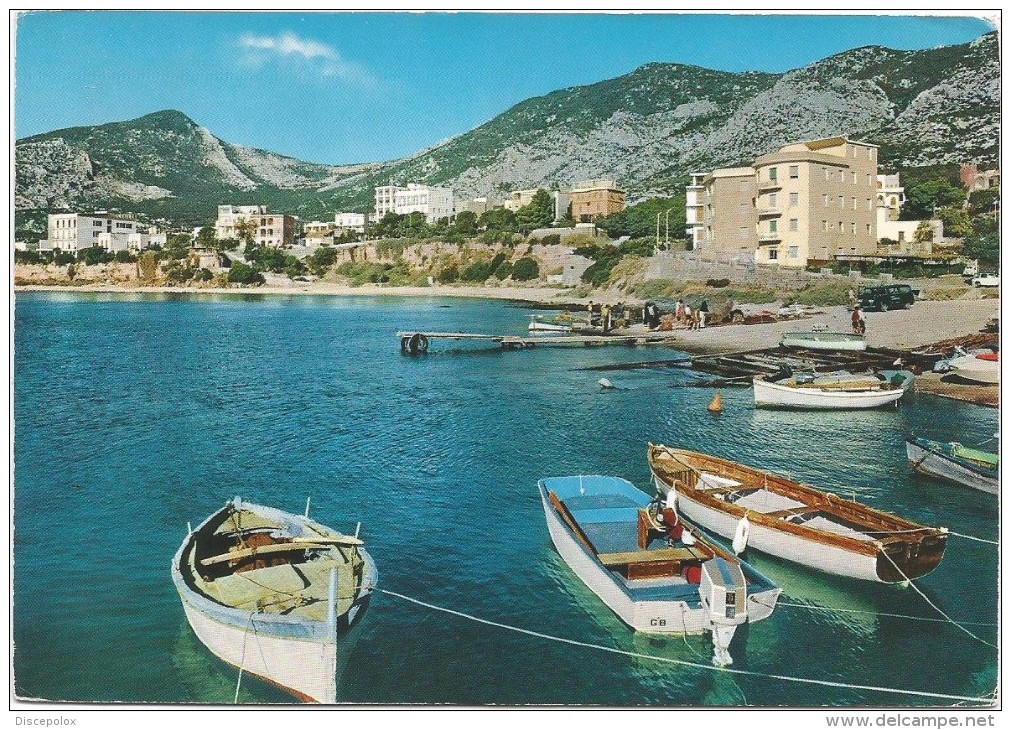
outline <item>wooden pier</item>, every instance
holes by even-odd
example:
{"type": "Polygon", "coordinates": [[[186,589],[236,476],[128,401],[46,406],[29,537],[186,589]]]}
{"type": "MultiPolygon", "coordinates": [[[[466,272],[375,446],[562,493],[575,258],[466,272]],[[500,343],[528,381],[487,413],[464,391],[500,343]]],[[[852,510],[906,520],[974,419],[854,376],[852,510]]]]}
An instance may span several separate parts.
{"type": "Polygon", "coordinates": [[[674,345],[677,339],[669,334],[648,333],[597,335],[551,335],[521,336],[455,332],[397,331],[402,353],[414,355],[427,353],[430,340],[437,339],[495,341],[504,349],[528,349],[538,347],[554,347],[581,346],[585,347],[621,345],[628,347],[642,345],[674,345]]]}

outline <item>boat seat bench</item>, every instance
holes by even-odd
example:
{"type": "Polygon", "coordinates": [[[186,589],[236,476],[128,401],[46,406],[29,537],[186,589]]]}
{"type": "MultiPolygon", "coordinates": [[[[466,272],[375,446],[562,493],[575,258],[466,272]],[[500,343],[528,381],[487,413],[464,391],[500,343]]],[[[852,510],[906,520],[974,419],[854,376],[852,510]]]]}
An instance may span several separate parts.
{"type": "Polygon", "coordinates": [[[601,553],[596,556],[605,567],[611,568],[644,563],[674,561],[684,561],[704,559],[708,556],[695,548],[687,547],[669,548],[655,550],[649,550],[609,553],[601,553]]]}

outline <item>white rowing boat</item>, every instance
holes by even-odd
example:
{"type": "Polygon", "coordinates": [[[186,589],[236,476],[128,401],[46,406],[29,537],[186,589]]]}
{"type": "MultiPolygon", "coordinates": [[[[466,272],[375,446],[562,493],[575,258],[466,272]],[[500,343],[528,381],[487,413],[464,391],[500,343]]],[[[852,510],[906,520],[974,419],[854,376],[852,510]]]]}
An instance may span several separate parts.
{"type": "Polygon", "coordinates": [[[377,581],[376,566],[358,538],[344,535],[305,517],[264,506],[246,503],[237,497],[188,534],[173,559],[171,570],[188,622],[201,642],[215,655],[241,670],[281,687],[305,702],[335,703],[338,642],[364,614],[377,581]]]}
{"type": "Polygon", "coordinates": [[[866,351],[866,341],[863,335],[849,333],[827,332],[813,332],[795,332],[783,334],[781,341],[781,347],[802,349],[837,351],[866,351]]]}
{"type": "Polygon", "coordinates": [[[966,446],[956,442],[940,442],[914,436],[906,441],[907,458],[911,467],[915,471],[946,481],[986,492],[993,495],[999,495],[999,455],[966,446]]]}
{"type": "Polygon", "coordinates": [[[947,361],[951,371],[959,377],[980,384],[999,384],[1000,367],[999,354],[990,352],[982,353],[973,353],[947,361]]]}
{"type": "Polygon", "coordinates": [[[902,398],[913,383],[914,375],[908,371],[883,371],[877,374],[857,375],[845,372],[819,375],[811,374],[756,376],[753,381],[755,407],[825,409],[862,409],[879,407],[895,403],[902,398]]]}

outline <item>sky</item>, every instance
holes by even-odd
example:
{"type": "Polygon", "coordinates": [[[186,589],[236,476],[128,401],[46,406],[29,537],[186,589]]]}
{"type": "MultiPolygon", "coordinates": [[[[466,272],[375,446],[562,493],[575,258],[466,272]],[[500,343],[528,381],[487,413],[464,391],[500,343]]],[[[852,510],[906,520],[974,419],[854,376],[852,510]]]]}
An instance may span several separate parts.
{"type": "Polygon", "coordinates": [[[676,62],[723,70],[782,72],[857,46],[878,45],[907,50],[968,42],[993,29],[992,24],[977,17],[619,14],[394,13],[253,13],[42,11],[18,16],[15,41],[15,138],[58,129],[130,119],[164,109],[178,109],[227,142],[261,148],[309,161],[336,164],[397,159],[472,129],[525,99],[558,89],[615,78],[649,62],[676,62]]]}

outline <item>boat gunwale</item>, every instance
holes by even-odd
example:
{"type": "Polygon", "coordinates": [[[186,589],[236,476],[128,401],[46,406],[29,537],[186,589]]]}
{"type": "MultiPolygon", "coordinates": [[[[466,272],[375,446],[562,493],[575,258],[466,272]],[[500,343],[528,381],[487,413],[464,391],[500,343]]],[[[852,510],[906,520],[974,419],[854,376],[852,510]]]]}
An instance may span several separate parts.
{"type": "Polygon", "coordinates": [[[906,440],[907,444],[911,444],[921,449],[980,475],[984,477],[995,478],[999,477],[1000,472],[999,465],[992,468],[968,458],[946,453],[930,446],[935,444],[941,446],[950,446],[954,442],[941,442],[919,437],[913,437],[906,440]]]}
{"type": "MultiPolygon", "coordinates": [[[[897,529],[914,531],[868,540],[861,540],[807,525],[789,522],[785,517],[772,517],[714,497],[707,491],[679,484],[678,494],[709,508],[737,518],[747,516],[750,522],[812,542],[838,547],[869,556],[876,556],[891,546],[921,544],[930,537],[940,542],[942,556],[948,533],[942,529],[921,525],[900,516],[871,507],[859,502],[850,502],[832,494],[781,476],[723,458],[651,443],[648,452],[648,459],[653,477],[673,489],[672,484],[658,473],[654,461],[654,451],[701,458],[731,467],[735,470],[763,478],[762,488],[774,487],[768,491],[792,497],[804,496],[813,497],[816,504],[804,499],[799,499],[808,509],[798,509],[798,513],[815,510],[824,511],[863,527],[870,527],[872,532],[893,532],[897,529]],[[859,518],[865,515],[877,521],[877,530],[865,520],[859,518]]],[[[688,470],[705,471],[696,464],[683,464],[688,470]]],[[[742,483],[741,488],[749,488],[742,483]]]]}

